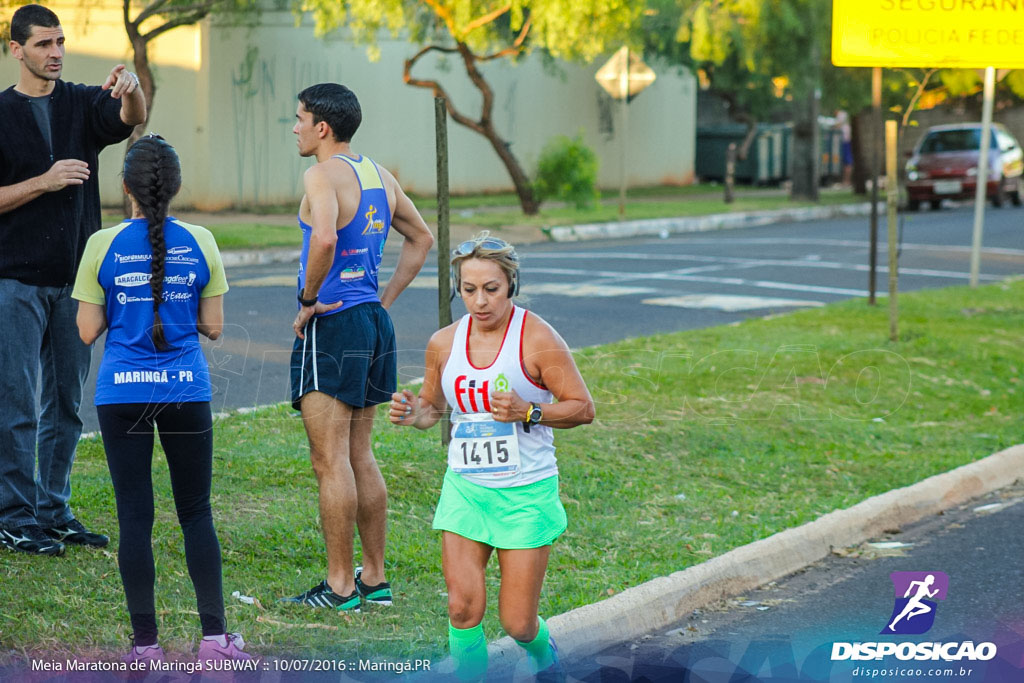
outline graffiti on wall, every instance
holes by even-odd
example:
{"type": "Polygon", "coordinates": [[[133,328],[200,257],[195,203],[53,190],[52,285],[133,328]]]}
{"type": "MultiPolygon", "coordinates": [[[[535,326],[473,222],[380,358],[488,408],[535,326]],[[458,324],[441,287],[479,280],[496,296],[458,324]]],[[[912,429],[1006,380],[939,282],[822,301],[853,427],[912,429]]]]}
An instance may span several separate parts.
{"type": "Polygon", "coordinates": [[[279,200],[283,197],[297,197],[302,194],[301,175],[310,164],[297,155],[292,129],[295,123],[296,95],[304,88],[314,83],[341,80],[341,66],[336,64],[332,78],[331,66],[321,61],[303,60],[295,56],[279,59],[278,55],[263,56],[257,46],[249,46],[244,57],[231,71],[231,96],[235,141],[234,150],[235,204],[258,205],[279,200]]]}

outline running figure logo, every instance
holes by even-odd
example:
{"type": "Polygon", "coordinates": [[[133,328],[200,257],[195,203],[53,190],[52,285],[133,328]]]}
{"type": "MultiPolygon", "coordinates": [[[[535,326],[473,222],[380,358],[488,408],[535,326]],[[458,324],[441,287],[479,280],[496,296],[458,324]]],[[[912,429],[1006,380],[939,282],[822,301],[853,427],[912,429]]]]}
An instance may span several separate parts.
{"type": "Polygon", "coordinates": [[[361,235],[379,234],[384,232],[384,222],[376,217],[377,209],[374,205],[370,205],[368,211],[363,215],[367,219],[367,223],[361,235]]]}
{"type": "Polygon", "coordinates": [[[894,586],[895,597],[893,612],[887,625],[880,634],[893,634],[913,635],[926,633],[933,626],[937,605],[936,600],[944,600],[948,589],[949,579],[945,573],[936,571],[927,572],[894,572],[889,574],[894,586]]]}

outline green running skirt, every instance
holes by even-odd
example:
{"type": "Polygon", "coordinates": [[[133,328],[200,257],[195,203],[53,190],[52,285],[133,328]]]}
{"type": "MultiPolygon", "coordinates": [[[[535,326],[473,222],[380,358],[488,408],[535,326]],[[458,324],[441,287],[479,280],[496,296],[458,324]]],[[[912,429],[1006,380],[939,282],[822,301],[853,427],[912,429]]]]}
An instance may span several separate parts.
{"type": "Polygon", "coordinates": [[[465,480],[449,468],[445,475],[433,522],[433,529],[447,531],[498,549],[530,549],[552,544],[567,529],[567,516],[559,497],[557,475],[523,486],[503,488],[488,488],[465,480]]]}

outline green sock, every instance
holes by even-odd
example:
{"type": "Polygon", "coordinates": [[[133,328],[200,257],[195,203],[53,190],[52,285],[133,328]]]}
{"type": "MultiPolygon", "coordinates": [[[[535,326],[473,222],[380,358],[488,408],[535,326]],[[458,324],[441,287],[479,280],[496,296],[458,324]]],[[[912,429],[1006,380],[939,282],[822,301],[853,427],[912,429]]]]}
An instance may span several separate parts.
{"type": "Polygon", "coordinates": [[[488,663],[488,652],[482,623],[467,629],[458,629],[449,623],[449,642],[450,652],[456,664],[456,676],[463,681],[481,680],[487,671],[488,663]]]}
{"type": "Polygon", "coordinates": [[[554,654],[550,646],[549,637],[549,630],[544,619],[538,616],[538,622],[539,626],[537,635],[533,640],[528,642],[516,641],[519,646],[525,649],[529,657],[534,668],[534,673],[545,670],[554,663],[554,654]]]}

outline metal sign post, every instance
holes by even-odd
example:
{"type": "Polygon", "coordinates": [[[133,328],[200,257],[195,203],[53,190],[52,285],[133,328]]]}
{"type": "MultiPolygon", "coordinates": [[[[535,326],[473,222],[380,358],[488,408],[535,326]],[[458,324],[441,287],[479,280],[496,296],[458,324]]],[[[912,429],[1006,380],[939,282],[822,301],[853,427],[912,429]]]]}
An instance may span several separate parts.
{"type": "Polygon", "coordinates": [[[979,165],[977,171],[977,186],[976,190],[972,246],[970,265],[970,284],[971,288],[977,288],[979,279],[980,259],[989,166],[989,155],[991,143],[991,130],[994,95],[995,71],[994,67],[990,66],[985,68],[984,85],[984,94],[979,165]]]}
{"type": "Polygon", "coordinates": [[[617,51],[595,74],[595,79],[611,97],[622,101],[622,125],[620,151],[620,174],[619,215],[620,221],[625,215],[627,172],[628,134],[628,108],[629,98],[638,94],[654,82],[656,76],[653,70],[625,46],[617,51]]]}
{"type": "Polygon", "coordinates": [[[898,308],[897,304],[898,286],[898,228],[897,211],[899,198],[898,189],[898,149],[897,144],[898,122],[894,120],[886,121],[885,139],[886,145],[886,171],[888,234],[889,301],[890,325],[890,341],[898,341],[898,308]]]}
{"type": "Polygon", "coordinates": [[[870,244],[868,301],[869,305],[876,305],[876,300],[877,251],[878,237],[878,214],[879,154],[880,139],[879,135],[883,126],[881,107],[882,83],[882,67],[874,67],[872,77],[872,125],[871,148],[871,174],[872,178],[869,237],[870,244]]]}

